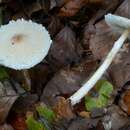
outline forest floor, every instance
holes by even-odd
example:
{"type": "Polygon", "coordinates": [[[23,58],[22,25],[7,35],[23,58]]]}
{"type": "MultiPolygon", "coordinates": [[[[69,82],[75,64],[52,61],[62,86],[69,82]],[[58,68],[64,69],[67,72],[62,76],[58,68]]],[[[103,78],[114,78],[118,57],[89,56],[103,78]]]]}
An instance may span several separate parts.
{"type": "Polygon", "coordinates": [[[71,104],[68,98],[80,88],[92,75],[104,60],[114,43],[119,37],[113,31],[105,22],[104,17],[106,14],[110,13],[125,17],[130,18],[130,0],[0,0],[0,20],[1,24],[7,24],[11,19],[15,20],[22,18],[41,24],[48,30],[52,40],[52,44],[47,56],[42,62],[30,69],[21,71],[18,71],[4,67],[0,67],[0,130],[130,130],[130,118],[129,120],[130,112],[130,47],[129,40],[126,40],[125,43],[108,69],[96,85],[86,96],[81,102],[73,106],[71,104]]]}

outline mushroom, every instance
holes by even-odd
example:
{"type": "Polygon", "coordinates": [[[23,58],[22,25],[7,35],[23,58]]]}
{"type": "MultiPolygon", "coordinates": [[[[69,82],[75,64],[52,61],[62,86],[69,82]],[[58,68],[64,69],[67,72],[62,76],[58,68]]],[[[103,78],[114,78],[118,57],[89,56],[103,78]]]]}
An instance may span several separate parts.
{"type": "Polygon", "coordinates": [[[49,34],[47,30],[40,24],[35,23],[31,21],[32,20],[27,21],[23,19],[18,19],[20,20],[13,21],[13,20],[9,22],[10,23],[6,25],[2,25],[0,29],[0,64],[5,66],[11,68],[18,70],[24,69],[28,69],[34,66],[42,61],[47,54],[49,50],[51,43],[51,39],[49,34]]]}
{"type": "Polygon", "coordinates": [[[89,80],[76,92],[69,98],[71,102],[72,105],[74,105],[79,102],[80,102],[80,101],[90,90],[91,89],[93,88],[96,83],[102,76],[107,69],[109,67],[113,60],[116,55],[122,46],[125,40],[127,39],[130,32],[130,20],[126,18],[110,14],[108,14],[105,16],[105,20],[110,27],[115,31],[119,33],[123,32],[122,33],[122,34],[118,40],[116,41],[111,50],[108,54],[106,58],[99,68],[97,70],[89,80]]]}

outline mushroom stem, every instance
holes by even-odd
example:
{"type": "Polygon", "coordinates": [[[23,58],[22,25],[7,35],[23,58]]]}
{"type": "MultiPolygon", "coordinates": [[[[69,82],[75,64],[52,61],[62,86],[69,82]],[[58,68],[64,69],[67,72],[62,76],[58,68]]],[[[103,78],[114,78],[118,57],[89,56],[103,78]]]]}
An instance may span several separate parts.
{"type": "Polygon", "coordinates": [[[82,87],[69,98],[71,102],[72,106],[73,106],[77,103],[79,103],[82,98],[89,92],[89,90],[93,88],[96,83],[102,76],[107,69],[109,67],[117,53],[120,49],[122,46],[124,42],[127,38],[130,30],[125,30],[119,39],[116,41],[111,50],[102,64],[93,75],[82,87]]]}

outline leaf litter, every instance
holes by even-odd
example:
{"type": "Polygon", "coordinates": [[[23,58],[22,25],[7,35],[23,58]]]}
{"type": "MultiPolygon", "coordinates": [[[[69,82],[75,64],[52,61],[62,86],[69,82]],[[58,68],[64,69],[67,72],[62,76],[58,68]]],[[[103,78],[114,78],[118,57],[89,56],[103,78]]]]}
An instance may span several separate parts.
{"type": "Polygon", "coordinates": [[[26,74],[9,69],[6,70],[0,69],[0,112],[0,129],[5,130],[23,130],[28,128],[28,130],[71,130],[107,130],[105,129],[114,130],[128,130],[130,125],[129,120],[130,111],[129,98],[130,94],[129,89],[130,73],[129,52],[130,54],[129,38],[126,42],[107,71],[100,80],[102,80],[113,85],[109,89],[108,85],[100,86],[100,89],[96,90],[96,87],[89,92],[91,93],[85,96],[89,97],[89,101],[84,99],[78,104],[76,106],[72,107],[68,98],[83,85],[84,82],[88,80],[98,67],[110,50],[114,42],[119,36],[115,34],[105,22],[104,19],[104,14],[111,13],[130,18],[129,12],[130,4],[129,0],[75,0],[17,0],[3,0],[0,4],[2,8],[2,20],[4,25],[12,19],[24,18],[25,19],[31,19],[36,22],[43,24],[50,33],[52,40],[52,46],[46,58],[39,64],[33,68],[28,70],[26,74]],[[29,86],[29,91],[23,90],[24,86],[29,86]],[[92,95],[94,95],[95,103],[93,101],[92,95]],[[37,107],[39,103],[44,106],[37,107]],[[98,106],[96,102],[100,102],[98,106]]]}

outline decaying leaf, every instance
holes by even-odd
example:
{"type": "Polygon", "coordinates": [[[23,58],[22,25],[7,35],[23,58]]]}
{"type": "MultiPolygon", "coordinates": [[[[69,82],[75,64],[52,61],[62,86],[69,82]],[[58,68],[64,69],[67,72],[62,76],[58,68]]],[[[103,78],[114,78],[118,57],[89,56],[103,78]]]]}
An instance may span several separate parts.
{"type": "Polygon", "coordinates": [[[60,9],[59,16],[64,16],[64,17],[68,16],[66,17],[74,16],[81,8],[87,4],[94,4],[92,3],[97,4],[104,2],[102,1],[104,0],[71,0],[69,1],[60,9]]]}
{"type": "Polygon", "coordinates": [[[129,130],[130,129],[130,125],[126,125],[121,128],[119,129],[122,130],[129,130]]]}
{"type": "Polygon", "coordinates": [[[14,104],[13,106],[13,110],[17,113],[22,113],[20,114],[26,115],[24,114],[28,111],[34,111],[35,109],[35,105],[38,101],[38,96],[35,94],[27,94],[29,95],[24,95],[18,98],[14,104]]]}
{"type": "MultiPolygon", "coordinates": [[[[55,15],[51,17],[51,20],[47,28],[48,28],[48,30],[51,36],[53,37],[58,33],[61,31],[64,26],[62,22],[61,24],[61,20],[58,18],[60,17],[58,17],[55,15]]],[[[56,43],[55,42],[55,44],[56,44],[56,43]]]]}
{"type": "Polygon", "coordinates": [[[77,119],[73,121],[70,125],[68,129],[69,130],[88,130],[89,128],[89,120],[87,119],[77,119]]]}
{"type": "Polygon", "coordinates": [[[103,127],[103,125],[99,123],[100,121],[100,119],[96,119],[84,118],[78,118],[74,120],[73,120],[70,125],[69,124],[68,130],[92,130],[90,129],[95,130],[104,130],[103,127]],[[101,128],[103,129],[98,129],[101,128]]]}
{"type": "Polygon", "coordinates": [[[112,105],[112,106],[108,108],[106,113],[107,113],[105,117],[104,115],[102,122],[103,120],[104,128],[108,128],[108,127],[113,130],[121,130],[119,129],[125,125],[129,124],[129,120],[127,116],[118,106],[114,105],[112,105]]]}
{"type": "Polygon", "coordinates": [[[130,68],[130,45],[128,45],[128,53],[127,51],[123,52],[121,52],[120,62],[116,64],[112,64],[108,71],[110,76],[111,76],[111,78],[113,82],[115,85],[116,86],[119,88],[123,87],[125,84],[126,83],[129,81],[130,81],[130,72],[129,74],[130,68]]]}
{"type": "Polygon", "coordinates": [[[51,72],[50,68],[48,64],[40,64],[38,65],[34,68],[29,71],[31,79],[31,82],[32,86],[30,87],[32,87],[31,91],[35,92],[39,95],[41,95],[43,87],[47,82],[50,77],[51,73],[51,72]]]}
{"type": "Polygon", "coordinates": [[[105,22],[104,20],[102,21],[101,21],[95,25],[96,30],[95,31],[96,33],[91,35],[90,40],[90,48],[93,54],[96,59],[101,59],[105,58],[106,54],[107,55],[111,48],[113,44],[116,39],[114,36],[114,35],[111,30],[105,22]]]}
{"type": "Polygon", "coordinates": [[[55,0],[57,4],[58,7],[62,7],[64,5],[71,0],[55,0]]]}
{"type": "Polygon", "coordinates": [[[26,8],[25,9],[25,10],[29,17],[33,14],[31,13],[38,11],[42,9],[42,7],[39,2],[35,2],[33,3],[26,8]]]}
{"type": "Polygon", "coordinates": [[[83,111],[79,113],[80,116],[84,118],[90,118],[90,112],[83,111]]]}
{"type": "MultiPolygon", "coordinates": [[[[93,54],[96,59],[100,59],[102,61],[108,53],[110,50],[114,42],[120,36],[116,34],[118,33],[113,32],[111,28],[107,26],[104,20],[103,20],[99,22],[95,25],[96,30],[95,34],[92,34],[90,40],[90,48],[93,54]]],[[[123,48],[123,52],[121,48],[121,51],[120,51],[110,67],[108,71],[111,78],[113,82],[116,87],[120,87],[124,85],[128,80],[129,82],[129,76],[130,78],[129,71],[129,46],[125,45],[123,48]],[[124,47],[126,46],[128,47],[124,47]],[[127,49],[124,49],[125,48],[127,49]]],[[[122,16],[127,17],[129,18],[128,11],[129,13],[128,9],[129,1],[127,0],[125,0],[115,12],[117,14],[122,16]]]]}
{"type": "Polygon", "coordinates": [[[0,130],[15,130],[8,124],[2,124],[4,125],[0,125],[0,130]]]}
{"type": "Polygon", "coordinates": [[[13,130],[26,130],[27,128],[27,126],[25,120],[25,116],[20,114],[15,114],[15,112],[13,116],[12,114],[13,118],[13,120],[12,118],[10,122],[11,126],[15,129],[13,130]]]}
{"type": "Polygon", "coordinates": [[[75,33],[67,26],[66,26],[58,33],[53,41],[52,48],[51,46],[50,51],[48,55],[49,59],[49,61],[54,69],[55,66],[55,68],[58,67],[58,68],[66,65],[76,61],[79,59],[78,55],[76,51],[76,46],[77,42],[76,40],[75,33]]]}
{"type": "Polygon", "coordinates": [[[18,95],[16,93],[13,89],[11,84],[7,81],[6,82],[5,80],[4,85],[0,82],[0,124],[4,122],[5,122],[5,120],[8,115],[8,113],[11,108],[13,104],[16,100],[18,97],[18,95]]]}
{"type": "Polygon", "coordinates": [[[56,114],[57,118],[57,120],[65,119],[68,120],[73,119],[75,116],[73,112],[72,113],[72,109],[69,101],[62,97],[60,99],[59,97],[59,102],[55,105],[54,110],[56,114]]]}
{"type": "MultiPolygon", "coordinates": [[[[90,39],[90,48],[92,51],[94,55],[97,59],[103,59],[108,53],[112,46],[114,42],[114,41],[120,36],[116,34],[118,33],[113,32],[111,28],[106,24],[104,20],[101,21],[99,21],[95,26],[96,30],[95,32],[97,33],[93,34],[92,35],[90,39]]],[[[128,17],[129,19],[128,11],[129,13],[128,9],[129,1],[127,0],[125,0],[116,11],[115,14],[120,15],[126,17],[128,17]]]]}
{"type": "MultiPolygon", "coordinates": [[[[29,76],[26,72],[22,77],[21,72],[17,71],[7,74],[4,70],[0,68],[0,79],[2,83],[0,81],[0,130],[26,130],[28,125],[28,130],[52,130],[50,129],[59,130],[107,130],[108,128],[114,130],[126,130],[130,128],[130,125],[128,115],[130,115],[130,100],[129,102],[130,93],[129,89],[122,92],[118,106],[110,103],[115,99],[111,94],[113,89],[110,83],[106,82],[100,82],[98,86],[89,93],[86,98],[86,103],[87,112],[85,109],[84,101],[72,108],[68,100],[68,97],[78,90],[97,68],[99,62],[102,62],[110,50],[114,42],[119,36],[114,33],[110,27],[104,22],[104,14],[111,13],[130,18],[129,12],[130,0],[17,0],[2,0],[2,4],[0,0],[0,5],[3,9],[3,16],[2,16],[4,23],[8,23],[11,19],[15,20],[19,18],[30,19],[41,24],[46,27],[50,34],[53,42],[50,50],[45,60],[30,70],[29,71],[29,76]],[[12,86],[22,94],[23,94],[23,89],[21,91],[19,86],[24,84],[24,86],[31,86],[31,91],[21,96],[17,99],[18,95],[14,91],[10,82],[15,86],[12,86]],[[25,113],[28,113],[26,123],[25,120],[25,113]],[[46,104],[39,103],[39,99],[46,104]],[[6,118],[8,115],[7,121],[10,125],[6,124],[6,118]],[[110,95],[113,99],[109,101],[110,95]],[[78,47],[81,48],[79,53],[78,47]],[[24,79],[27,82],[23,82],[24,79]]],[[[123,47],[106,73],[109,80],[114,86],[114,94],[117,94],[117,89],[130,82],[130,44],[128,39],[123,47]]],[[[7,69],[11,71],[13,70],[7,69]]]]}
{"type": "Polygon", "coordinates": [[[66,95],[67,96],[68,94],[68,96],[78,90],[81,86],[86,79],[87,81],[87,79],[94,70],[96,69],[97,63],[96,61],[83,61],[78,65],[74,67],[70,68],[71,67],[67,67],[61,70],[57,73],[54,76],[48,83],[45,87],[45,89],[44,89],[41,97],[41,101],[42,101],[46,104],[52,106],[54,106],[58,99],[58,97],[66,95]]]}
{"type": "Polygon", "coordinates": [[[125,88],[127,89],[123,91],[120,97],[119,101],[119,105],[123,110],[124,111],[129,115],[130,115],[130,89],[129,88],[130,86],[129,85],[125,88]]]}

